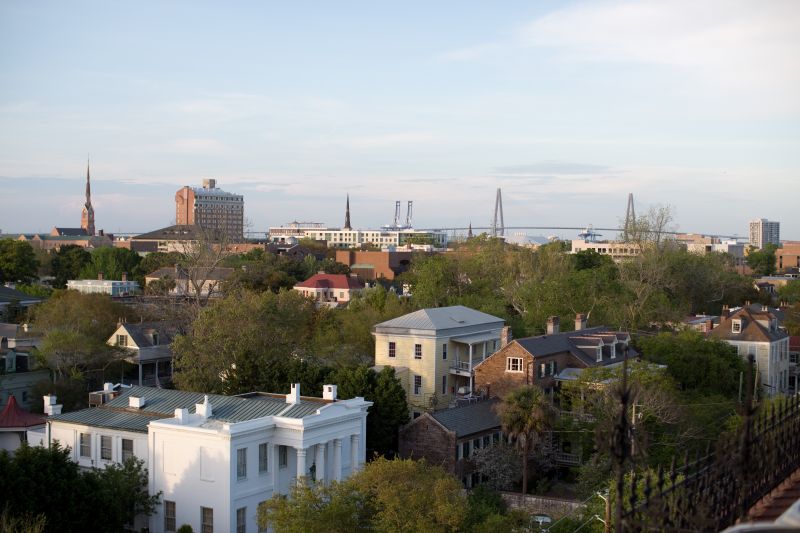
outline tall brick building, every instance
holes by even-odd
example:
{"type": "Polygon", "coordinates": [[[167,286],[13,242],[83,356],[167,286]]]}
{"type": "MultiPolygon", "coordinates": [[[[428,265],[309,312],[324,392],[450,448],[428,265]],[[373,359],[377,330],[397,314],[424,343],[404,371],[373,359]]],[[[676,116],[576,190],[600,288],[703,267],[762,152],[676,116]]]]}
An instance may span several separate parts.
{"type": "Polygon", "coordinates": [[[201,188],[185,186],[175,193],[176,211],[176,225],[196,225],[205,229],[218,231],[225,235],[234,242],[242,241],[244,224],[243,209],[243,196],[227,192],[217,188],[215,179],[204,179],[201,188]]]}

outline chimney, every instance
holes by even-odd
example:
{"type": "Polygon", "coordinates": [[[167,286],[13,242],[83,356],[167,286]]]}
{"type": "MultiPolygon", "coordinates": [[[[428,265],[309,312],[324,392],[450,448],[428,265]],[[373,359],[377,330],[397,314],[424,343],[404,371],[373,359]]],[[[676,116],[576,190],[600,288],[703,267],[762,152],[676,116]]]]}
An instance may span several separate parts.
{"type": "Polygon", "coordinates": [[[726,304],[725,306],[724,304],[721,313],[721,317],[724,318],[728,318],[730,315],[730,309],[728,305],[726,304]]]}
{"type": "Polygon", "coordinates": [[[575,331],[581,331],[587,327],[587,318],[586,314],[578,313],[575,318],[575,331]]]}
{"type": "Polygon", "coordinates": [[[746,307],[750,307],[751,303],[751,301],[750,300],[746,300],[744,306],[746,307]]]}
{"type": "Polygon", "coordinates": [[[114,387],[114,384],[109,382],[105,382],[103,386],[103,391],[107,392],[112,391],[113,391],[114,387]]]}
{"type": "Polygon", "coordinates": [[[560,320],[558,316],[552,316],[547,319],[547,323],[546,327],[547,335],[555,335],[560,333],[560,320]]]}
{"type": "Polygon", "coordinates": [[[144,407],[146,402],[144,398],[140,397],[130,396],[129,399],[129,407],[131,408],[140,409],[144,407]]]}
{"type": "Polygon", "coordinates": [[[44,405],[44,412],[47,416],[61,414],[62,405],[56,404],[57,396],[53,394],[49,394],[44,396],[43,395],[44,405]]]}
{"type": "Polygon", "coordinates": [[[101,272],[98,272],[98,280],[104,280],[104,274],[101,270],[101,272]]]}
{"type": "Polygon", "coordinates": [[[122,272],[121,277],[121,281],[126,282],[127,280],[127,272],[122,272]]]}
{"type": "Polygon", "coordinates": [[[212,406],[208,400],[208,395],[204,395],[204,403],[195,405],[196,413],[204,418],[208,418],[212,416],[212,406]]]}
{"type": "Polygon", "coordinates": [[[175,414],[175,419],[182,425],[189,421],[189,412],[187,408],[176,408],[174,412],[175,414]]]}
{"type": "Polygon", "coordinates": [[[291,392],[286,395],[286,403],[291,404],[296,404],[300,402],[300,383],[292,383],[291,386],[291,392]]]}
{"type": "Polygon", "coordinates": [[[504,347],[512,340],[513,336],[510,326],[504,326],[502,329],[500,339],[500,348],[504,347]]]}
{"type": "Polygon", "coordinates": [[[333,401],[337,399],[337,385],[323,385],[323,399],[333,401]]]}
{"type": "Polygon", "coordinates": [[[712,331],[713,327],[713,320],[711,319],[707,319],[705,322],[705,332],[709,332],[712,331]]]}

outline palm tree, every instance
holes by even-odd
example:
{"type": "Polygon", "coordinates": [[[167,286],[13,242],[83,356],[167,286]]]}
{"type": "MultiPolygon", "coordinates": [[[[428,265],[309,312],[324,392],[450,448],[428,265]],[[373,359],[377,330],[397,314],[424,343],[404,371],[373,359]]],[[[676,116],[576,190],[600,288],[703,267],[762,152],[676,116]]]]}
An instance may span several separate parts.
{"type": "Polygon", "coordinates": [[[526,386],[514,390],[508,394],[498,408],[504,433],[521,449],[523,462],[522,485],[522,493],[527,495],[528,483],[528,457],[532,444],[536,442],[541,434],[551,426],[553,409],[548,399],[542,389],[536,386],[526,386]]]}

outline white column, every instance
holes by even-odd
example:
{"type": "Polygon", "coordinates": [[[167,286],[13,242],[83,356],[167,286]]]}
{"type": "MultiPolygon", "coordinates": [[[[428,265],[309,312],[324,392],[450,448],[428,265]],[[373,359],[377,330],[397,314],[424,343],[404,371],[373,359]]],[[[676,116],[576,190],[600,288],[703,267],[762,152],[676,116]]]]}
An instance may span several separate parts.
{"type": "Polygon", "coordinates": [[[306,474],[306,449],[302,448],[296,448],[296,452],[297,460],[296,458],[297,468],[297,480],[299,484],[302,479],[306,474]]]}
{"type": "Polygon", "coordinates": [[[469,368],[470,373],[469,382],[469,393],[471,394],[473,390],[473,344],[469,344],[469,359],[470,363],[469,368]]]}
{"type": "Polygon", "coordinates": [[[351,449],[351,475],[357,472],[360,468],[361,461],[360,460],[360,450],[359,452],[360,436],[357,434],[353,434],[350,439],[351,449]]]}
{"type": "Polygon", "coordinates": [[[271,473],[273,490],[273,494],[276,494],[280,492],[279,487],[279,446],[273,443],[268,443],[268,467],[271,473]]]}
{"type": "Polygon", "coordinates": [[[334,439],[333,466],[333,479],[336,481],[341,481],[342,475],[342,439],[334,439]]]}
{"type": "Polygon", "coordinates": [[[315,466],[316,464],[315,473],[317,482],[321,483],[325,483],[325,451],[326,443],[321,443],[316,445],[316,449],[315,466]]]}

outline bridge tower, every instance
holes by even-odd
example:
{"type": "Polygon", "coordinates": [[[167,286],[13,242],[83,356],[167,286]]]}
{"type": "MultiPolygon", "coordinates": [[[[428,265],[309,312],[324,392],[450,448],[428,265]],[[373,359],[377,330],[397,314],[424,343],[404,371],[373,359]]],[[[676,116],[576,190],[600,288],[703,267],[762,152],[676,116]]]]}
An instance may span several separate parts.
{"type": "Polygon", "coordinates": [[[504,222],[501,189],[497,188],[493,220],[491,228],[491,233],[493,237],[504,236],[504,229],[505,231],[504,222]]]}
{"type": "Polygon", "coordinates": [[[632,232],[634,231],[635,219],[635,214],[633,194],[629,192],[625,221],[623,231],[623,240],[628,241],[632,236],[632,232]]]}

